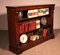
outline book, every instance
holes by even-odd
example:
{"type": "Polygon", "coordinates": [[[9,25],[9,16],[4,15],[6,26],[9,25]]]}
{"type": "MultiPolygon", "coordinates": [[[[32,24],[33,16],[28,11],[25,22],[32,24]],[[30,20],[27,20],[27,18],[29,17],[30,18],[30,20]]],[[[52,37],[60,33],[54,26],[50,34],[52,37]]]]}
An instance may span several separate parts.
{"type": "Polygon", "coordinates": [[[40,27],[40,20],[36,20],[36,29],[39,29],[40,27]]]}
{"type": "Polygon", "coordinates": [[[29,25],[29,31],[32,31],[36,29],[36,22],[30,22],[29,25]]]}
{"type": "Polygon", "coordinates": [[[21,24],[20,27],[20,34],[24,33],[24,24],[21,24]]]}
{"type": "Polygon", "coordinates": [[[49,15],[49,8],[44,8],[42,9],[38,9],[38,16],[49,15]]]}
{"type": "Polygon", "coordinates": [[[25,25],[24,23],[24,32],[28,32],[29,31],[28,28],[29,30],[28,24],[27,22],[25,25]]]}
{"type": "Polygon", "coordinates": [[[27,13],[29,19],[30,18],[31,18],[39,16],[38,15],[38,9],[33,9],[35,10],[28,10],[28,15],[27,13]]]}

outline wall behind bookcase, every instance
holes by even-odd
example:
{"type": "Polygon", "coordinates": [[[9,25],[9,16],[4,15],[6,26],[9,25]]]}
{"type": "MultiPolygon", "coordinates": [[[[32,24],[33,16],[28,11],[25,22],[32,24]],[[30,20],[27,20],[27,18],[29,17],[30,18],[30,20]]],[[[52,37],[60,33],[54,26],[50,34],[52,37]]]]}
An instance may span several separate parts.
{"type": "Polygon", "coordinates": [[[59,25],[60,21],[60,3],[59,5],[60,0],[59,1],[57,0],[0,0],[0,30],[8,30],[7,17],[7,13],[6,6],[19,6],[24,5],[22,6],[27,5],[34,5],[47,4],[56,4],[54,17],[54,29],[60,29],[60,23],[59,25]]]}

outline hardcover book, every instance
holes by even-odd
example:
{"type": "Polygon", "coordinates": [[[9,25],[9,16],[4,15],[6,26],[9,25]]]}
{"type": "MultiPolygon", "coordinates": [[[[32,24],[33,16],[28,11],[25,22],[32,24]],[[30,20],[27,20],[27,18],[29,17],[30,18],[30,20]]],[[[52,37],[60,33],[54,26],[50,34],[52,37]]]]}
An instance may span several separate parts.
{"type": "Polygon", "coordinates": [[[20,34],[24,33],[24,24],[21,24],[20,27],[20,34]]]}
{"type": "Polygon", "coordinates": [[[29,31],[32,31],[36,29],[36,22],[30,22],[29,25],[29,31]]]}
{"type": "Polygon", "coordinates": [[[26,32],[30,31],[27,29],[29,29],[28,24],[29,23],[25,24],[24,25],[24,31],[26,32]]]}

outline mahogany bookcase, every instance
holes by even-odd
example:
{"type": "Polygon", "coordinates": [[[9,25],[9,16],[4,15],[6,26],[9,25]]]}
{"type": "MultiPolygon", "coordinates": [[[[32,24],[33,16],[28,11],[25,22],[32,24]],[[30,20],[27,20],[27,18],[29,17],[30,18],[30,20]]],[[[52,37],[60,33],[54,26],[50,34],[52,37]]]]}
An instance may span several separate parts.
{"type": "MultiPolygon", "coordinates": [[[[44,42],[50,39],[52,39],[56,36],[54,36],[53,27],[53,22],[54,14],[54,10],[55,4],[47,4],[43,5],[38,5],[24,6],[6,6],[7,10],[8,26],[9,38],[9,50],[19,55],[20,54],[24,51],[39,44],[44,42]],[[40,27],[41,28],[36,29],[36,28],[31,29],[31,31],[28,30],[28,31],[22,31],[23,29],[22,29],[24,26],[22,26],[21,30],[20,29],[20,25],[23,24],[27,24],[28,22],[28,24],[37,20],[40,20],[40,25],[39,23],[40,27]],[[39,9],[42,10],[41,13],[43,10],[43,14],[45,12],[45,14],[46,15],[42,14],[43,15],[39,14],[41,16],[38,16],[38,15],[34,17],[33,15],[34,15],[33,11],[31,12],[30,16],[27,15],[29,10],[39,10],[39,9]],[[24,34],[26,34],[28,38],[28,41],[25,43],[21,43],[20,40],[20,36],[24,34]],[[38,33],[37,36],[38,34],[39,36],[39,38],[39,39],[32,41],[30,39],[31,34],[32,35],[36,35],[36,32],[37,34],[37,32],[41,34],[40,35],[38,33]],[[41,19],[43,18],[46,18],[47,22],[47,24],[46,25],[42,25],[41,23],[41,19]],[[45,37],[42,36],[44,35],[43,31],[45,29],[48,31],[46,35],[45,33],[45,37]],[[48,11],[48,15],[46,12],[46,8],[50,9],[48,11]],[[31,17],[32,14],[33,17],[31,17]],[[45,11],[44,10],[45,8],[45,11]]],[[[30,28],[29,27],[27,28],[28,27],[24,28],[25,29],[24,30],[27,29],[26,30],[30,28]]]]}

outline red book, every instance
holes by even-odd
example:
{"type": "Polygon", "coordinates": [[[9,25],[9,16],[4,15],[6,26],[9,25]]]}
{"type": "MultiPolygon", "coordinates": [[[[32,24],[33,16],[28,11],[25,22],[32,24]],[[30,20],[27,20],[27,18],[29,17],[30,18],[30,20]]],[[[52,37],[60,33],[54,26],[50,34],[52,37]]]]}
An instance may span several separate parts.
{"type": "Polygon", "coordinates": [[[36,22],[30,22],[29,25],[29,31],[32,31],[36,29],[36,22]]]}
{"type": "Polygon", "coordinates": [[[36,22],[33,22],[31,27],[33,31],[34,30],[36,29],[36,22]]]}
{"type": "Polygon", "coordinates": [[[21,24],[20,27],[20,34],[24,33],[24,24],[21,24]]]}
{"type": "Polygon", "coordinates": [[[27,32],[28,32],[28,27],[29,29],[28,24],[24,24],[24,31],[27,32]]]}
{"type": "Polygon", "coordinates": [[[20,25],[20,34],[22,34],[22,27],[21,29],[22,25],[20,25]]]}
{"type": "Polygon", "coordinates": [[[29,31],[31,31],[31,21],[29,24],[29,31]]]}

